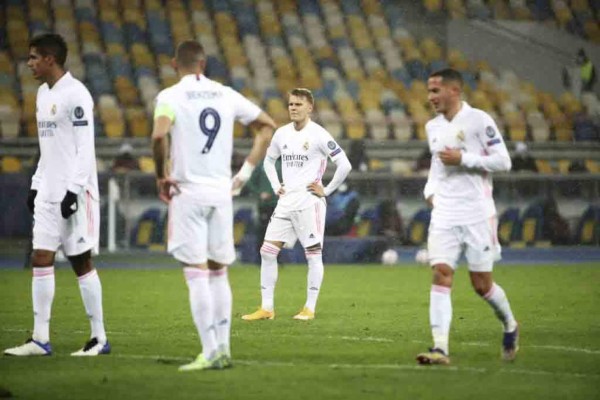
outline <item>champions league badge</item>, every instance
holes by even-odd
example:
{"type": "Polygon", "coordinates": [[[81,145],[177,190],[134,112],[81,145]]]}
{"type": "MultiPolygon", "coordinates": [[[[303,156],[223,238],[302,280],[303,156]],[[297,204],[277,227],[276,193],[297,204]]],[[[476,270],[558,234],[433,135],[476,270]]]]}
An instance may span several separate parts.
{"type": "Polygon", "coordinates": [[[334,141],[330,141],[327,144],[327,146],[330,150],[334,150],[336,147],[336,143],[334,141]]]}
{"type": "Polygon", "coordinates": [[[494,128],[491,126],[487,126],[485,130],[486,135],[490,138],[492,138],[494,137],[496,133],[494,128]]]}

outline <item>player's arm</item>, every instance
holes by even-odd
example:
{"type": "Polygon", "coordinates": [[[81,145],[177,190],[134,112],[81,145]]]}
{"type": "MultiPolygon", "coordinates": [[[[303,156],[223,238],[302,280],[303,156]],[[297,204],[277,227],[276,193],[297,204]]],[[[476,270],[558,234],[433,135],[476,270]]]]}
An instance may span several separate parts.
{"type": "Polygon", "coordinates": [[[166,164],[168,149],[168,141],[167,136],[172,126],[175,116],[174,110],[168,104],[159,102],[155,108],[153,129],[152,134],[152,151],[155,167],[155,172],[159,197],[164,202],[168,203],[172,196],[171,187],[178,191],[177,184],[169,178],[166,169],[166,164]]]}
{"type": "Polygon", "coordinates": [[[250,123],[250,128],[256,131],[251,150],[240,170],[233,178],[232,187],[232,195],[239,195],[243,186],[250,178],[255,168],[263,159],[271,141],[276,125],[273,119],[263,111],[261,111],[257,118],[250,123]]]}
{"type": "Polygon", "coordinates": [[[279,177],[277,173],[276,164],[277,159],[281,156],[278,133],[276,132],[267,150],[263,165],[264,170],[268,180],[274,192],[279,196],[283,195],[285,193],[284,186],[279,180],[279,177]]]}
{"type": "Polygon", "coordinates": [[[345,153],[328,133],[326,139],[326,143],[323,143],[322,147],[334,163],[336,165],[336,169],[334,175],[328,185],[324,187],[317,183],[312,183],[308,186],[308,190],[315,195],[319,197],[326,197],[333,193],[345,180],[352,169],[352,166],[345,153]]]}
{"type": "Polygon", "coordinates": [[[29,192],[27,200],[27,205],[31,213],[34,213],[35,201],[40,184],[43,178],[43,168],[40,161],[41,155],[39,148],[34,161],[37,166],[32,178],[31,186],[29,192]]]}
{"type": "Polygon", "coordinates": [[[433,208],[433,197],[439,182],[440,178],[443,168],[443,163],[439,158],[434,152],[431,145],[430,136],[426,124],[425,129],[426,129],[431,157],[431,163],[426,184],[423,191],[424,197],[426,201],[430,208],[433,208]]]}
{"type": "Polygon", "coordinates": [[[89,180],[89,176],[92,171],[90,166],[96,162],[94,151],[93,101],[89,93],[81,91],[77,96],[72,99],[72,107],[70,111],[69,119],[72,126],[72,131],[76,154],[74,166],[75,170],[67,184],[67,191],[61,203],[61,215],[66,219],[77,211],[77,197],[84,189],[89,180]]]}

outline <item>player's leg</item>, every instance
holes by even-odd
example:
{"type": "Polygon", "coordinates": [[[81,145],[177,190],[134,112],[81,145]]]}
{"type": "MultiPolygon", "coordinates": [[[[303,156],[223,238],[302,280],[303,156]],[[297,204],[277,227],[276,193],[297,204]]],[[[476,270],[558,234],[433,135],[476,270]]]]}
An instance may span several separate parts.
{"type": "Polygon", "coordinates": [[[449,335],[452,317],[451,291],[455,267],[461,252],[461,241],[460,232],[453,228],[436,226],[433,222],[430,227],[428,238],[429,260],[433,274],[432,284],[430,292],[430,306],[429,311],[431,331],[434,344],[427,352],[421,353],[417,356],[417,361],[421,364],[449,364],[449,335]]]}
{"type": "Polygon", "coordinates": [[[513,360],[518,350],[518,325],[512,311],[506,294],[502,287],[494,282],[492,274],[493,264],[499,257],[500,249],[496,239],[496,225],[493,220],[472,225],[467,228],[465,242],[467,246],[465,254],[469,265],[471,283],[474,289],[492,308],[495,314],[502,324],[504,329],[502,350],[503,358],[507,360],[513,360]]]}
{"type": "Polygon", "coordinates": [[[265,239],[260,249],[261,261],[261,306],[257,311],[242,316],[242,319],[249,321],[271,319],[275,318],[274,305],[274,296],[275,288],[278,276],[278,265],[277,258],[284,243],[293,242],[295,239],[292,223],[288,212],[283,212],[276,208],[271,218],[265,234],[265,239]]]}
{"type": "Polygon", "coordinates": [[[207,220],[213,211],[213,207],[199,206],[193,200],[182,195],[178,195],[171,200],[169,211],[169,228],[168,250],[183,266],[183,270],[189,292],[189,300],[192,317],[201,341],[202,351],[193,362],[179,367],[180,371],[204,370],[221,368],[218,355],[218,349],[214,315],[214,309],[209,280],[209,272],[207,262],[207,251],[208,235],[207,220]]]}
{"type": "Polygon", "coordinates": [[[78,196],[78,210],[67,219],[61,219],[61,240],[64,251],[77,277],[81,295],[85,310],[90,322],[91,331],[90,338],[82,348],[71,355],[76,356],[94,356],[110,353],[110,346],[108,342],[104,325],[102,299],[102,285],[97,270],[93,267],[92,254],[98,254],[100,217],[99,213],[99,202],[91,197],[87,191],[78,196]]]}
{"type": "Polygon", "coordinates": [[[4,350],[4,354],[8,355],[21,356],[50,355],[51,351],[49,332],[52,305],[55,292],[54,261],[56,251],[60,245],[60,221],[61,217],[59,205],[36,200],[35,204],[33,236],[32,271],[32,300],[34,319],[34,325],[32,337],[27,340],[25,344],[4,350]]]}
{"type": "Polygon", "coordinates": [[[208,220],[208,253],[209,285],[212,298],[214,319],[218,350],[225,367],[231,367],[230,335],[232,310],[232,293],[228,277],[228,266],[235,261],[235,251],[233,235],[233,215],[232,204],[228,203],[215,207],[208,220]]]}
{"type": "Polygon", "coordinates": [[[299,320],[312,320],[315,316],[316,304],[319,296],[324,274],[324,267],[322,259],[322,245],[324,234],[324,227],[326,208],[326,203],[323,201],[318,201],[314,206],[298,212],[294,214],[293,219],[294,227],[299,240],[305,249],[305,254],[308,266],[307,281],[307,299],[303,309],[293,318],[299,320]]]}

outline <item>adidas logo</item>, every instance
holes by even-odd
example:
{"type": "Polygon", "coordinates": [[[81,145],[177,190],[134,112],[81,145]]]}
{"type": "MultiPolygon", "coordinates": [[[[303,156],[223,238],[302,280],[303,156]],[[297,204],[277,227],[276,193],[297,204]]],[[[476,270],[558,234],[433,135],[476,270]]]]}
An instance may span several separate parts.
{"type": "Polygon", "coordinates": [[[85,243],[85,240],[82,236],[78,241],[77,243],[80,244],[85,243]]]}
{"type": "Polygon", "coordinates": [[[490,249],[489,245],[488,247],[487,245],[484,249],[484,251],[489,251],[490,249]]]}
{"type": "Polygon", "coordinates": [[[284,144],[283,148],[285,151],[288,147],[287,144],[284,144]]]}
{"type": "Polygon", "coordinates": [[[311,239],[315,238],[314,234],[311,233],[309,236],[310,240],[311,239]]]}

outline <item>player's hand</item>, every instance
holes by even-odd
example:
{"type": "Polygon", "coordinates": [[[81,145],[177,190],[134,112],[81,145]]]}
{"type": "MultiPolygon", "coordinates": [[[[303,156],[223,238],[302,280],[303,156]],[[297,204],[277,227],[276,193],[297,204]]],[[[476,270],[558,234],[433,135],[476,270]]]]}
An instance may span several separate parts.
{"type": "Polygon", "coordinates": [[[168,204],[174,195],[179,194],[180,190],[178,185],[176,181],[175,181],[170,178],[158,178],[157,181],[157,186],[159,197],[162,201],[168,204]]]}
{"type": "Polygon", "coordinates": [[[312,194],[320,198],[325,197],[324,189],[323,186],[318,183],[313,182],[307,186],[308,191],[312,194]]]}
{"type": "Polygon", "coordinates": [[[244,185],[245,185],[246,181],[243,180],[237,175],[233,177],[232,182],[232,188],[231,192],[232,196],[239,196],[244,185]]]}
{"type": "Polygon", "coordinates": [[[429,196],[426,200],[428,206],[433,209],[434,208],[433,201],[433,195],[429,196]]]}
{"type": "Polygon", "coordinates": [[[37,195],[37,190],[31,189],[30,188],[29,193],[27,199],[27,206],[31,213],[33,214],[34,212],[35,203],[35,199],[37,195]]]}
{"type": "Polygon", "coordinates": [[[283,196],[286,192],[283,184],[278,190],[277,189],[276,195],[280,197],[281,196],[283,196]]]}
{"type": "Polygon", "coordinates": [[[461,164],[462,156],[462,152],[458,149],[454,149],[446,148],[439,153],[439,157],[443,164],[447,166],[457,166],[461,164]]]}
{"type": "Polygon", "coordinates": [[[67,191],[61,203],[61,212],[63,219],[67,219],[73,214],[77,211],[78,207],[77,200],[77,194],[67,191]]]}

